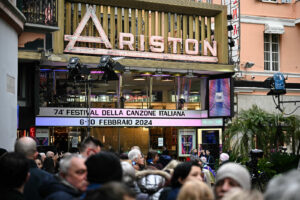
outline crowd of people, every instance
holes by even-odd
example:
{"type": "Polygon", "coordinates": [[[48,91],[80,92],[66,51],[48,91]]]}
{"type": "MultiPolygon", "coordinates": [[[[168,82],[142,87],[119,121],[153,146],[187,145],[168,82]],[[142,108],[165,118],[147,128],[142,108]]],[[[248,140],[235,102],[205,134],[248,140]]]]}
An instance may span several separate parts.
{"type": "Polygon", "coordinates": [[[180,161],[173,159],[165,151],[160,156],[157,151],[150,150],[145,157],[139,147],[134,145],[128,153],[118,154],[102,150],[103,145],[100,141],[92,137],[88,137],[80,144],[79,153],[65,153],[60,155],[55,152],[38,152],[35,140],[29,137],[22,137],[15,142],[14,152],[7,152],[1,148],[0,153],[0,185],[1,199],[6,200],[65,200],[72,199],[95,200],[208,200],[289,200],[300,199],[300,172],[296,170],[277,176],[270,181],[264,193],[252,189],[250,172],[245,167],[237,163],[229,162],[229,155],[225,153],[220,154],[220,166],[216,171],[211,164],[215,161],[209,152],[202,152],[198,155],[197,150],[193,150],[188,161],[180,161]]]}

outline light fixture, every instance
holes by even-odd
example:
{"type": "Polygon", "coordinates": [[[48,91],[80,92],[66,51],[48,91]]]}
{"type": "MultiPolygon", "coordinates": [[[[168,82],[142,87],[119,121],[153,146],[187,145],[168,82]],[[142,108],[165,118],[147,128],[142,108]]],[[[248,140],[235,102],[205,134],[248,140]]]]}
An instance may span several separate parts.
{"type": "Polygon", "coordinates": [[[116,91],[114,90],[107,90],[106,93],[109,94],[116,94],[116,91]]]}
{"type": "Polygon", "coordinates": [[[184,76],[187,78],[193,78],[198,77],[196,76],[191,72],[193,71],[189,71],[187,75],[184,76]]]}
{"type": "Polygon", "coordinates": [[[253,67],[255,63],[251,62],[246,62],[245,66],[243,67],[248,68],[252,68],[253,67]]]}
{"type": "Polygon", "coordinates": [[[136,89],[134,89],[134,91],[133,89],[131,93],[135,94],[139,94],[143,91],[136,89]]]}
{"type": "Polygon", "coordinates": [[[115,62],[110,56],[106,55],[100,58],[100,63],[99,61],[98,68],[102,71],[104,71],[104,73],[101,79],[101,80],[106,82],[112,80],[119,80],[119,78],[117,74],[116,74],[114,70],[118,70],[118,69],[114,69],[116,65],[119,69],[120,65],[119,62],[117,65],[115,62]]]}
{"type": "Polygon", "coordinates": [[[228,31],[232,31],[233,30],[233,26],[232,25],[228,25],[228,27],[227,25],[228,31]]]}
{"type": "Polygon", "coordinates": [[[195,90],[193,90],[189,92],[191,93],[189,94],[199,94],[199,91],[195,90]]]}
{"type": "Polygon", "coordinates": [[[163,70],[158,71],[158,69],[153,76],[154,77],[165,77],[170,76],[170,74],[166,74],[161,71],[163,70]]]}
{"type": "Polygon", "coordinates": [[[90,74],[90,72],[88,68],[84,65],[82,65],[79,58],[77,57],[72,57],[72,59],[71,57],[67,66],[67,67],[69,74],[69,78],[75,80],[73,81],[78,81],[83,80],[84,77],[90,74]]]}
{"type": "Polygon", "coordinates": [[[232,20],[233,18],[234,17],[230,14],[228,15],[227,16],[227,20],[232,20]]]}
{"type": "Polygon", "coordinates": [[[174,80],[173,78],[169,77],[163,77],[161,81],[168,82],[170,82],[174,80]]]}
{"type": "Polygon", "coordinates": [[[152,76],[152,73],[148,72],[143,72],[139,75],[148,77],[152,76]]]}
{"type": "Polygon", "coordinates": [[[145,77],[140,76],[137,76],[133,77],[133,80],[138,81],[144,81],[145,79],[145,77]]]}

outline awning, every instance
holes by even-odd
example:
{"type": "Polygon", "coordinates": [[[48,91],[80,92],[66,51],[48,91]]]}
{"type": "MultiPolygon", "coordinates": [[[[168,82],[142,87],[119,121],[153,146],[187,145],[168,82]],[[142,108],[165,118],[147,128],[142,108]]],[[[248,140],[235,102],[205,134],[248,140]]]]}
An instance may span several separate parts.
{"type": "Polygon", "coordinates": [[[280,24],[274,23],[267,23],[269,24],[265,24],[265,31],[263,32],[270,34],[283,34],[284,32],[284,26],[280,24]]]}

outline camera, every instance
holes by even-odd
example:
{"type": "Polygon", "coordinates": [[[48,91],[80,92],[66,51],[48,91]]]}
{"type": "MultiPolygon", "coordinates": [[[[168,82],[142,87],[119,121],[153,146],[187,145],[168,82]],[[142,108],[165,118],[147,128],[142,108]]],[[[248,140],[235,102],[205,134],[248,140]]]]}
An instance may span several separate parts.
{"type": "Polygon", "coordinates": [[[263,156],[263,151],[259,149],[252,149],[250,152],[251,159],[256,158],[262,158],[263,156]]]}

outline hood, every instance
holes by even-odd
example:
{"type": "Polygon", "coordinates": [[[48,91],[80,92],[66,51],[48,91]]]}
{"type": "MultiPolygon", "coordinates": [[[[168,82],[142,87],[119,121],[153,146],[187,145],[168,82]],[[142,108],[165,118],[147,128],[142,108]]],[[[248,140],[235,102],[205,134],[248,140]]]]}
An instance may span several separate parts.
{"type": "Polygon", "coordinates": [[[163,187],[165,186],[166,182],[170,180],[170,175],[166,172],[159,170],[145,170],[136,173],[136,178],[139,189],[140,187],[141,192],[149,194],[153,194],[163,187]]]}

